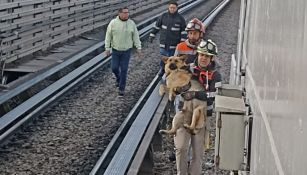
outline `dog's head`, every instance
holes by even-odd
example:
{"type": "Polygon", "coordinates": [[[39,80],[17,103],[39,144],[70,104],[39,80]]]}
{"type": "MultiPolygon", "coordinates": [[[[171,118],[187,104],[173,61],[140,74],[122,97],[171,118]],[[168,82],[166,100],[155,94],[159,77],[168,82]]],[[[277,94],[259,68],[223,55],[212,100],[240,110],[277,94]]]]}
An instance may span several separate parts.
{"type": "Polygon", "coordinates": [[[170,72],[171,72],[176,70],[184,68],[186,66],[185,62],[187,58],[187,56],[185,55],[181,56],[174,56],[168,57],[164,56],[163,55],[162,60],[165,64],[165,72],[167,76],[170,72]]]}

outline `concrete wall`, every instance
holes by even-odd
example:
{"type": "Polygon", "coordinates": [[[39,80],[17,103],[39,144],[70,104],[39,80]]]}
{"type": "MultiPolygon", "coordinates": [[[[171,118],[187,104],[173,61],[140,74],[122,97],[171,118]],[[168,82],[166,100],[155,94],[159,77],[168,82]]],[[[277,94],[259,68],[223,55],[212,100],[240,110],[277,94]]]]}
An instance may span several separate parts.
{"type": "Polygon", "coordinates": [[[245,85],[248,97],[253,109],[254,122],[252,144],[251,174],[256,175],[306,175],[307,173],[307,109],[307,0],[241,0],[246,6],[245,22],[242,29],[243,33],[243,45],[241,53],[243,61],[242,69],[246,70],[245,85]]]}

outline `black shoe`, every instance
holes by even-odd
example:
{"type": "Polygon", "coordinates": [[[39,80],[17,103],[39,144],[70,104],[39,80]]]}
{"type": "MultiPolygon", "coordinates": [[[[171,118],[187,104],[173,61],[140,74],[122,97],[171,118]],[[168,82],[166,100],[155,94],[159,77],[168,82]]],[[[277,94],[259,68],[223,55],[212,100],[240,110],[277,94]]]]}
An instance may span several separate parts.
{"type": "Polygon", "coordinates": [[[169,160],[172,161],[176,161],[176,156],[174,151],[173,150],[169,156],[169,160]]]}
{"type": "Polygon", "coordinates": [[[125,94],[124,91],[119,91],[118,96],[119,97],[124,97],[125,94]]]}

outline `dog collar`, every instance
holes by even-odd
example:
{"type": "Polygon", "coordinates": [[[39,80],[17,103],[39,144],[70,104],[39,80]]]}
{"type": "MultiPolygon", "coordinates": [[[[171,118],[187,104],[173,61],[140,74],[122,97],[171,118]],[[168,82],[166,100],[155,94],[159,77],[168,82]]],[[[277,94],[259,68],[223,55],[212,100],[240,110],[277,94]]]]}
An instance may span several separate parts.
{"type": "Polygon", "coordinates": [[[189,82],[189,83],[183,86],[179,87],[176,88],[176,92],[177,94],[181,94],[188,91],[191,87],[191,82],[189,82]]]}

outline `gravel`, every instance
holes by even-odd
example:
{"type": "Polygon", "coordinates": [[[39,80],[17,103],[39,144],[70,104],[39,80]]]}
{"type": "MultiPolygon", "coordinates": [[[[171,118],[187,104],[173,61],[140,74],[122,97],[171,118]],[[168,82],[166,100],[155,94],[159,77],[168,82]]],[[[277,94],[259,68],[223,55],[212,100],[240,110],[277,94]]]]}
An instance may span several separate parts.
{"type": "MultiPolygon", "coordinates": [[[[144,58],[138,59],[133,55],[130,62],[127,83],[126,94],[124,98],[118,98],[115,86],[115,81],[109,67],[102,68],[81,84],[77,86],[59,101],[30,123],[22,128],[11,138],[7,144],[0,147],[0,174],[88,174],[102,153],[120,125],[134,105],[150,83],[158,71],[160,58],[157,39],[154,43],[143,42],[144,48],[143,52],[144,58]]],[[[215,20],[212,25],[207,29],[206,38],[210,38],[217,43],[219,50],[219,60],[222,66],[221,72],[223,76],[223,81],[227,82],[229,78],[230,61],[231,55],[236,49],[237,34],[240,2],[239,0],[234,0],[224,13],[215,20]]],[[[173,150],[172,138],[164,138],[165,145],[162,152],[155,152],[155,171],[159,174],[175,174],[174,162],[170,162],[167,155],[173,150]]],[[[194,17],[203,18],[210,8],[220,1],[214,0],[209,0],[207,4],[203,2],[196,10],[185,15],[185,19],[188,20],[194,17]]],[[[211,150],[204,156],[204,174],[211,174],[215,171],[213,167],[209,168],[206,164],[213,156],[213,150],[211,150]]]]}
{"type": "MultiPolygon", "coordinates": [[[[221,66],[220,72],[222,75],[223,83],[228,83],[229,79],[231,58],[232,54],[236,53],[238,32],[239,18],[240,4],[240,0],[234,0],[227,6],[224,12],[215,19],[212,23],[206,30],[205,39],[211,39],[217,44],[218,48],[218,56],[217,58],[221,66]]],[[[175,161],[170,161],[169,158],[174,149],[173,138],[168,136],[163,136],[162,151],[156,151],[154,155],[154,174],[159,175],[171,175],[176,174],[176,166],[175,161]]],[[[216,170],[214,166],[214,147],[215,129],[210,130],[210,139],[212,142],[211,149],[205,152],[203,159],[203,175],[210,175],[214,174],[223,175],[229,174],[229,171],[221,170],[216,170]]],[[[193,17],[203,18],[202,17],[205,7],[200,7],[192,14],[185,19],[190,19],[193,17]],[[197,16],[193,15],[197,14],[197,16]]],[[[212,128],[216,127],[215,126],[215,116],[209,118],[209,121],[212,128]]]]}

